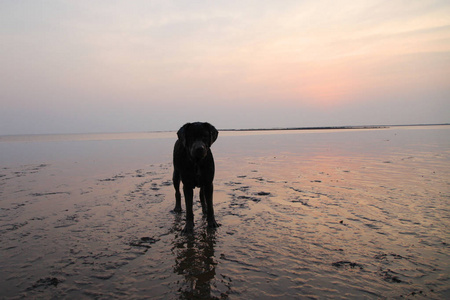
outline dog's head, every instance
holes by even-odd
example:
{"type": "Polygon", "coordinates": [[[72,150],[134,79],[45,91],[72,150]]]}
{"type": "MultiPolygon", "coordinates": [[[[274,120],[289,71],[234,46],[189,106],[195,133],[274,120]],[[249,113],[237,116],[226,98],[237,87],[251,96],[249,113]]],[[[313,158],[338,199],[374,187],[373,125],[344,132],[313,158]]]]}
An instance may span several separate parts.
{"type": "Polygon", "coordinates": [[[209,149],[214,142],[218,136],[218,132],[215,127],[208,123],[194,122],[196,123],[188,123],[181,127],[177,133],[178,138],[183,145],[188,151],[189,155],[195,160],[200,160],[204,158],[207,154],[209,149]]]}

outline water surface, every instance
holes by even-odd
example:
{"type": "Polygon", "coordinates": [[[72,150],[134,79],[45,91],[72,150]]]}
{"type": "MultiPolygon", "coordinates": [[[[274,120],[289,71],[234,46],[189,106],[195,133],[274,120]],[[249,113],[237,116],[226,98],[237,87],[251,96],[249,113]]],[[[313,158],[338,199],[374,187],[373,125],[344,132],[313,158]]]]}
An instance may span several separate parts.
{"type": "Polygon", "coordinates": [[[369,130],[290,131],[270,132],[221,132],[213,150],[216,162],[215,199],[216,218],[222,226],[216,231],[208,231],[199,204],[195,206],[195,234],[188,236],[179,234],[184,225],[184,216],[171,213],[175,201],[171,184],[171,153],[176,133],[69,136],[0,137],[0,272],[2,296],[6,298],[72,298],[79,297],[100,299],[123,298],[221,298],[242,299],[281,298],[285,299],[318,298],[422,298],[441,299],[450,297],[449,237],[450,161],[450,126],[412,127],[369,130]]]}

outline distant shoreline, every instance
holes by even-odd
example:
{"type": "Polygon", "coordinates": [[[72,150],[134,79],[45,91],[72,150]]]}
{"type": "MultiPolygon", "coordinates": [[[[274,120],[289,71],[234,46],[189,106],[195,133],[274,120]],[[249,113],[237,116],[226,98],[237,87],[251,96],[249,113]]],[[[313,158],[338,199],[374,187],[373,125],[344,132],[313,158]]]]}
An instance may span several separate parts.
{"type": "Polygon", "coordinates": [[[299,130],[332,130],[353,129],[377,129],[388,128],[391,126],[330,126],[326,127],[298,127],[276,128],[263,128],[235,129],[221,129],[218,131],[278,131],[299,130]]]}
{"type": "Polygon", "coordinates": [[[450,123],[443,123],[439,124],[421,124],[399,125],[370,125],[348,126],[327,126],[319,127],[321,126],[315,127],[297,127],[275,128],[258,128],[236,129],[219,129],[219,131],[276,131],[299,130],[341,130],[364,129],[385,129],[393,127],[409,127],[432,126],[446,126],[450,125],[450,123]]]}
{"type": "MultiPolygon", "coordinates": [[[[285,127],[263,128],[249,128],[235,129],[231,128],[219,129],[217,130],[224,132],[245,132],[268,131],[301,131],[324,130],[353,130],[364,129],[368,130],[373,129],[387,129],[393,127],[410,127],[433,126],[450,126],[450,123],[441,123],[439,124],[420,124],[398,125],[378,125],[334,126],[322,126],[300,127],[285,127]]],[[[49,138],[57,136],[63,137],[64,136],[81,136],[104,135],[116,135],[139,134],[149,134],[154,133],[159,134],[176,132],[176,130],[158,130],[154,131],[126,132],[98,132],[76,133],[42,133],[20,134],[0,134],[0,142],[5,141],[11,141],[16,137],[34,137],[38,136],[43,137],[49,137],[49,138]]]]}

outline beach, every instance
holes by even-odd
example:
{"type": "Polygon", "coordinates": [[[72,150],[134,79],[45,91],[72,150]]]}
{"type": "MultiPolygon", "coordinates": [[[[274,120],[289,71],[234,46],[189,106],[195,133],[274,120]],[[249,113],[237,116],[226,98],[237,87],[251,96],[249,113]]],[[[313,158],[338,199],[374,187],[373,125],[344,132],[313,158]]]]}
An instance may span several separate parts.
{"type": "Polygon", "coordinates": [[[216,166],[214,204],[217,222],[222,225],[216,230],[210,230],[202,217],[197,188],[194,192],[195,229],[192,235],[180,234],[184,224],[184,202],[182,215],[173,213],[175,199],[172,184],[172,153],[176,132],[30,136],[0,136],[0,290],[2,299],[149,299],[301,299],[305,298],[364,299],[397,298],[432,299],[450,299],[450,126],[430,126],[314,130],[222,131],[212,149],[216,166]]]}

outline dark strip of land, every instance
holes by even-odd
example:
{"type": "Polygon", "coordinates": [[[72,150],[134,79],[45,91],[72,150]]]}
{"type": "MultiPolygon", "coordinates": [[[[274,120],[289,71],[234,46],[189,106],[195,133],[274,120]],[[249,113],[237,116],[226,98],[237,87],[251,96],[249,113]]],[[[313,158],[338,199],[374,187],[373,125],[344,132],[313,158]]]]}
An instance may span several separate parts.
{"type": "Polygon", "coordinates": [[[236,129],[221,129],[218,131],[266,131],[289,130],[335,130],[358,129],[384,129],[392,127],[396,127],[419,126],[435,126],[450,125],[450,123],[445,123],[441,124],[422,124],[400,125],[375,125],[353,126],[337,126],[315,127],[297,127],[275,128],[258,128],[236,129]]]}

